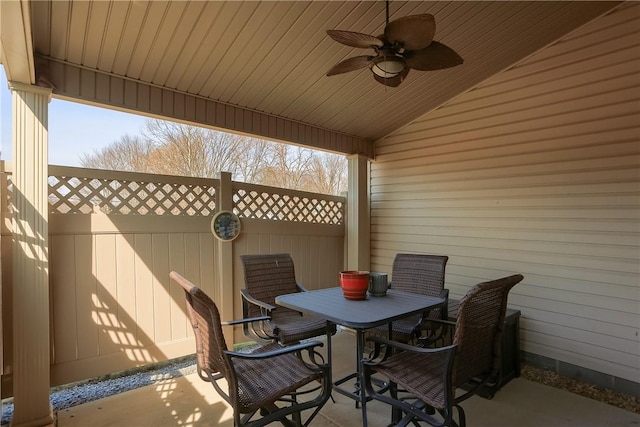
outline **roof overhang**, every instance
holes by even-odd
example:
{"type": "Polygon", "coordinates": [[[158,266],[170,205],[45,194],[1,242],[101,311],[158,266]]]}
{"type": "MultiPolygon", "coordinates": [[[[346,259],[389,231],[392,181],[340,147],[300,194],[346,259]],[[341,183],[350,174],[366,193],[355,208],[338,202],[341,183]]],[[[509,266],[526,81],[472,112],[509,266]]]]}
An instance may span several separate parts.
{"type": "Polygon", "coordinates": [[[0,63],[2,63],[8,80],[25,84],[35,84],[35,69],[34,60],[29,2],[25,0],[17,1],[0,1],[0,63]]]}
{"type": "Polygon", "coordinates": [[[350,57],[366,54],[366,50],[353,48],[336,43],[325,32],[329,29],[342,29],[376,35],[381,33],[385,25],[384,4],[378,1],[214,1],[104,1],[70,0],[48,1],[9,0],[0,2],[0,57],[10,81],[53,86],[53,97],[307,146],[347,154],[374,156],[374,143],[552,43],[591,20],[617,7],[620,2],[570,1],[565,2],[395,1],[391,3],[391,19],[428,12],[436,17],[435,40],[445,43],[464,58],[464,65],[431,72],[412,71],[398,88],[390,88],[376,82],[368,69],[327,77],[326,72],[332,65],[350,57]]]}

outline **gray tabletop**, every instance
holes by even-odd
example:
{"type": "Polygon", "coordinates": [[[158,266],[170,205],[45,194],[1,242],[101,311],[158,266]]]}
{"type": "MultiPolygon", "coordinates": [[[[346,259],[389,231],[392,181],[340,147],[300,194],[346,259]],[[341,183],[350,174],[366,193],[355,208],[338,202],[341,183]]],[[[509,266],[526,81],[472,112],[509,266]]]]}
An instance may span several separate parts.
{"type": "Polygon", "coordinates": [[[306,313],[317,315],[337,324],[357,329],[366,329],[382,325],[397,319],[421,312],[442,304],[444,300],[440,298],[389,290],[385,296],[377,297],[368,295],[365,300],[356,301],[344,298],[340,287],[283,295],[276,297],[276,304],[306,313]]]}

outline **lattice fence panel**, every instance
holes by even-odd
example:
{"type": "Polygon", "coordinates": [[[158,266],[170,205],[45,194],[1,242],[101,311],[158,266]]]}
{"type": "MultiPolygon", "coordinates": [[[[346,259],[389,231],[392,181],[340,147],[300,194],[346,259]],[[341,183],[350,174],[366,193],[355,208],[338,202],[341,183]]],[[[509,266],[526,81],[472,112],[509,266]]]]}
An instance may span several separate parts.
{"type": "MultiPolygon", "coordinates": [[[[99,213],[133,215],[210,216],[216,211],[216,182],[208,186],[206,180],[198,179],[193,182],[185,182],[183,177],[176,177],[177,182],[168,181],[165,176],[154,182],[154,175],[136,174],[150,179],[118,179],[107,177],[100,177],[70,175],[65,172],[48,176],[50,213],[59,214],[84,214],[99,213]]],[[[320,224],[343,225],[345,217],[345,198],[326,195],[300,192],[272,187],[265,187],[242,183],[239,187],[234,188],[233,196],[234,210],[240,217],[320,224]]],[[[10,206],[13,187],[10,173],[5,175],[5,190],[6,206],[10,206]]]]}
{"type": "Polygon", "coordinates": [[[133,181],[87,177],[49,176],[49,195],[50,213],[77,214],[102,213],[109,214],[186,216],[210,216],[215,210],[215,187],[197,184],[133,181]]]}
{"type": "Polygon", "coordinates": [[[340,225],[344,222],[344,202],[331,199],[322,199],[320,195],[313,196],[289,194],[279,194],[272,191],[265,191],[241,189],[236,189],[233,196],[234,210],[239,216],[247,218],[266,219],[297,222],[340,225]]]}

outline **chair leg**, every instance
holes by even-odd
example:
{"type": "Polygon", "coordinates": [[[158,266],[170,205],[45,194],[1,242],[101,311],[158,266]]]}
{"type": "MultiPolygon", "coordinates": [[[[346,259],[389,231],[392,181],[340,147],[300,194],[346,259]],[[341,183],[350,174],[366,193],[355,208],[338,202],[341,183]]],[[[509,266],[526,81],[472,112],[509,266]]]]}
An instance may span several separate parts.
{"type": "Polygon", "coordinates": [[[453,419],[453,413],[452,416],[452,424],[461,427],[466,427],[466,420],[465,413],[463,409],[460,405],[454,405],[453,407],[457,408],[459,422],[457,425],[453,419]]]}
{"type": "MultiPolygon", "coordinates": [[[[397,425],[400,420],[401,420],[402,416],[402,411],[394,406],[392,406],[391,411],[391,415],[392,425],[397,425]]],[[[393,399],[398,400],[398,391],[396,383],[390,381],[388,387],[390,395],[393,399]]]]}
{"type": "Polygon", "coordinates": [[[292,418],[295,426],[298,427],[302,427],[301,415],[300,412],[297,412],[292,414],[292,418]]]}

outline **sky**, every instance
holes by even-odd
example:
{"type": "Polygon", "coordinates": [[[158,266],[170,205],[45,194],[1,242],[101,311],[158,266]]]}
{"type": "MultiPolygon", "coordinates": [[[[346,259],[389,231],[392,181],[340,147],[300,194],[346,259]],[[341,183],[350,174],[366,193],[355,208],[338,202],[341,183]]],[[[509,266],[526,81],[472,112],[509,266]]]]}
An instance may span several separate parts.
{"type": "MultiPolygon", "coordinates": [[[[91,154],[115,141],[127,134],[132,136],[141,134],[146,122],[146,117],[56,99],[52,98],[49,107],[49,164],[69,166],[80,166],[80,158],[82,154],[91,154]]],[[[12,135],[11,131],[12,119],[11,96],[3,66],[0,67],[0,160],[12,160],[12,135]]]]}

